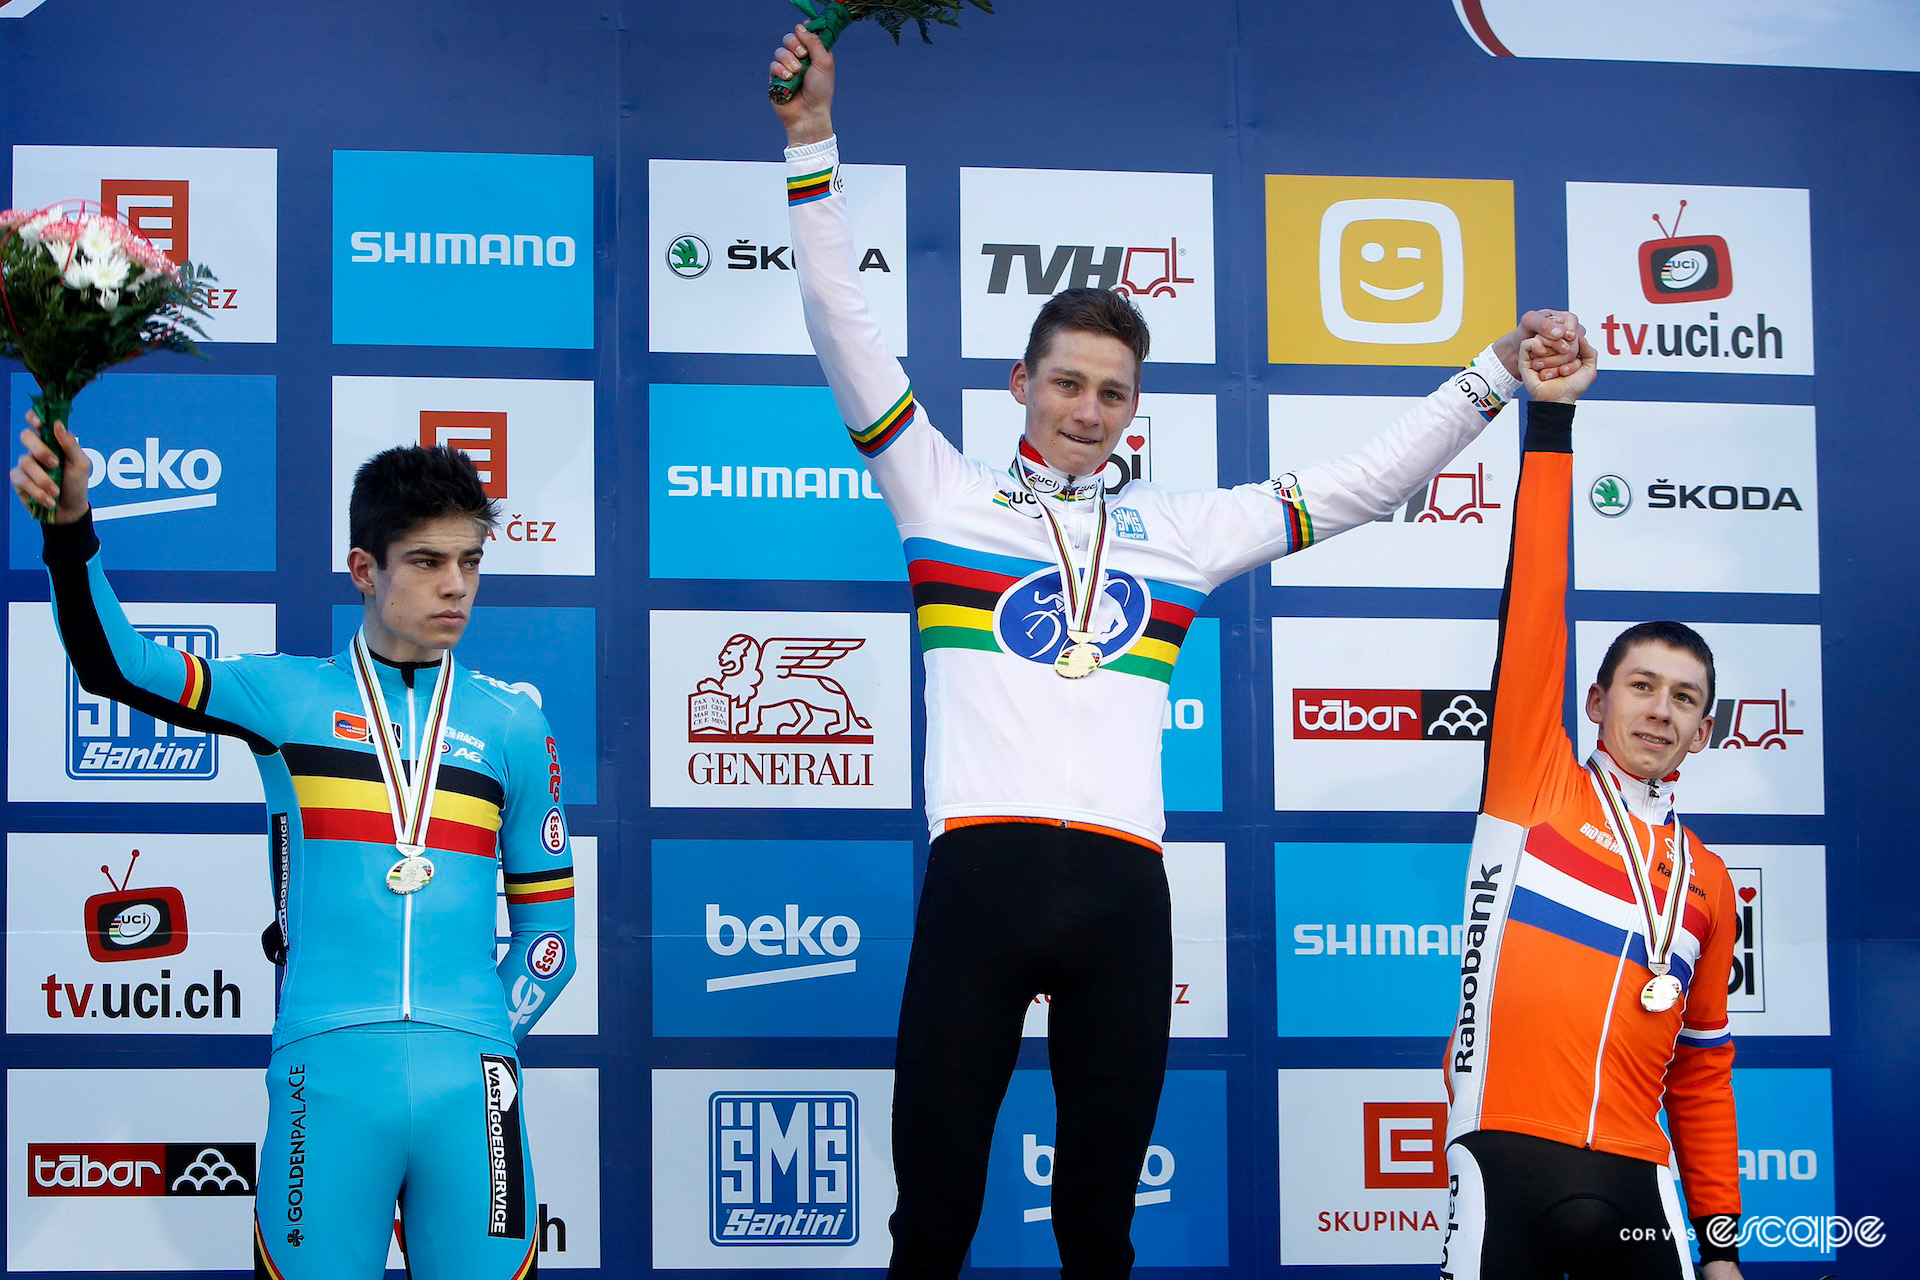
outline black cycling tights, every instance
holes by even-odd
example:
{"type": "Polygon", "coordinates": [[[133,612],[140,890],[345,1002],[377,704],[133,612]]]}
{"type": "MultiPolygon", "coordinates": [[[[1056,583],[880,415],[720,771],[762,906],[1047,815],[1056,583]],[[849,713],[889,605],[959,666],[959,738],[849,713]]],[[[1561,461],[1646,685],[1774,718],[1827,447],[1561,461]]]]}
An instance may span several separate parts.
{"type": "Polygon", "coordinates": [[[1693,1276],[1685,1224],[1667,1170],[1654,1163],[1511,1132],[1484,1130],[1464,1135],[1449,1146],[1450,1205],[1443,1277],[1460,1280],[1680,1280],[1693,1276]]]}
{"type": "Polygon", "coordinates": [[[1049,1054],[1058,1114],[1052,1187],[1053,1223],[1065,1277],[1125,1277],[1134,1258],[1129,1236],[1138,1176],[1148,1148],[1165,1072],[1171,997],[1171,910],[1163,859],[1154,851],[1118,838],[1054,825],[997,823],[962,828],[935,839],[919,906],[901,1013],[895,1077],[893,1138],[898,1204],[890,1223],[894,1241],[890,1276],[946,1279],[957,1276],[980,1217],[993,1127],[1019,1052],[1024,1018],[1036,994],[1050,994],[1049,1054]]]}

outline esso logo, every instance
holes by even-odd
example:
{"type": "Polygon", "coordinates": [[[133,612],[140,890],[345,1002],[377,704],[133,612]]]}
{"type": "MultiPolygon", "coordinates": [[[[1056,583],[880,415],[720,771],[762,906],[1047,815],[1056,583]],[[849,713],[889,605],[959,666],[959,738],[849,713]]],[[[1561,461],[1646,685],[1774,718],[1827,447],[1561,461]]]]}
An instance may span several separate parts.
{"type": "Polygon", "coordinates": [[[567,845],[567,831],[561,810],[557,806],[550,809],[542,825],[541,838],[543,846],[549,854],[557,856],[565,852],[567,845]]]}
{"type": "Polygon", "coordinates": [[[151,903],[143,903],[129,908],[114,917],[109,926],[108,937],[113,944],[121,946],[135,946],[152,936],[160,926],[161,914],[151,903]]]}
{"type": "Polygon", "coordinates": [[[550,979],[560,972],[566,963],[568,945],[558,933],[546,933],[535,939],[529,950],[527,963],[531,973],[542,979],[550,979]]]}
{"type": "MultiPolygon", "coordinates": [[[[1065,598],[1058,567],[1039,570],[1008,588],[997,603],[994,619],[994,634],[1004,649],[1034,663],[1052,666],[1068,642],[1065,598]]],[[[1153,604],[1146,583],[1130,574],[1110,569],[1105,572],[1104,590],[1094,612],[1091,639],[1109,661],[1131,647],[1145,629],[1153,604]]]]}

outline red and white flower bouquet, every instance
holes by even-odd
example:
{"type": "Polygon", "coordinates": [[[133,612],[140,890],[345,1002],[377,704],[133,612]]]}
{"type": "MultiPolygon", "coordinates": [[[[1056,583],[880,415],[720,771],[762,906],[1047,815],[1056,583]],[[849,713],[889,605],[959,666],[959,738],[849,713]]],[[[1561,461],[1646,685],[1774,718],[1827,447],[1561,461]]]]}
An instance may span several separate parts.
{"type": "MultiPolygon", "coordinates": [[[[122,222],[88,205],[75,203],[0,212],[0,356],[20,361],[40,386],[32,407],[42,422],[41,435],[52,446],[52,422],[67,420],[77,393],[110,367],[155,350],[200,355],[194,338],[206,336],[195,316],[204,315],[205,289],[214,277],[203,267],[177,265],[122,222]]],[[[53,514],[33,503],[32,512],[44,522],[53,514]]]]}

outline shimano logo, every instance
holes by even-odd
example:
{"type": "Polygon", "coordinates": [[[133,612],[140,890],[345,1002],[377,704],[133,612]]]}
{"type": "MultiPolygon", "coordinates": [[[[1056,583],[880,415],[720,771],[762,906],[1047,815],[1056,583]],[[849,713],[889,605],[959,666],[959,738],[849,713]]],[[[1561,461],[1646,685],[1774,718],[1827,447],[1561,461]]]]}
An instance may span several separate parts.
{"type": "Polygon", "coordinates": [[[714,992],[855,973],[857,961],[852,956],[861,943],[860,925],[848,915],[802,915],[798,904],[785,904],[783,916],[761,915],[749,921],[720,911],[719,904],[709,902],[705,907],[706,943],[714,955],[730,957],[749,951],[755,956],[771,959],[797,959],[802,956],[837,957],[829,960],[774,965],[757,971],[707,979],[706,990],[714,992]]]}
{"type": "Polygon", "coordinates": [[[822,467],[673,465],[667,468],[668,498],[803,498],[883,500],[866,471],[849,467],[822,467]]]}
{"type": "MultiPolygon", "coordinates": [[[[1169,1148],[1156,1144],[1149,1146],[1140,1173],[1134,1204],[1139,1207],[1171,1203],[1173,1196],[1171,1184],[1176,1172],[1176,1160],[1169,1148]]],[[[1027,1182],[1035,1188],[1050,1188],[1054,1171],[1054,1147],[1039,1142],[1037,1133],[1024,1133],[1022,1140],[1022,1168],[1027,1182]]],[[[1051,1220],[1052,1210],[1049,1204],[1023,1210],[1023,1222],[1030,1223],[1051,1220]]]]}
{"type": "Polygon", "coordinates": [[[531,234],[418,232],[356,230],[348,236],[353,251],[349,261],[358,264],[389,264],[571,268],[577,263],[578,248],[573,237],[562,235],[546,237],[531,234]]]}
{"type": "Polygon", "coordinates": [[[710,1096],[710,1241],[721,1246],[796,1245],[847,1245],[858,1241],[858,1097],[851,1092],[728,1092],[710,1096]]]}
{"type": "Polygon", "coordinates": [[[180,496],[102,505],[98,497],[93,497],[95,521],[211,507],[217,505],[218,495],[215,491],[224,469],[220,456],[209,449],[164,448],[159,438],[148,436],[140,449],[125,446],[106,454],[92,448],[82,448],[92,466],[88,486],[90,493],[104,486],[124,494],[164,492],[180,496]]]}
{"type": "Polygon", "coordinates": [[[1350,923],[1342,925],[1331,923],[1300,923],[1293,927],[1296,956],[1327,955],[1388,956],[1464,955],[1467,926],[1461,924],[1350,923]]]}

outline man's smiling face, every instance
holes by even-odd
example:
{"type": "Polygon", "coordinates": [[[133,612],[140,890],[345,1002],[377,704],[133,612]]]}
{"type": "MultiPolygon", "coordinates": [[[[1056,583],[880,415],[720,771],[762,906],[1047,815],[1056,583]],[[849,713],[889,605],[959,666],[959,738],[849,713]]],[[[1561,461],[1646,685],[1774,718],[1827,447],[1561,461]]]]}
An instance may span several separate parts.
{"type": "Polygon", "coordinates": [[[1635,642],[1619,663],[1608,686],[1591,685],[1586,702],[1586,714],[1600,729],[1599,739],[1615,762],[1634,776],[1644,779],[1663,778],[1674,771],[1686,755],[1705,748],[1713,725],[1708,702],[1711,677],[1705,664],[1692,654],[1655,640],[1635,642]]]}
{"type": "Polygon", "coordinates": [[[1015,399],[1025,407],[1025,438],[1054,469],[1075,477],[1094,474],[1103,467],[1138,408],[1139,365],[1130,346],[1115,337],[1072,329],[1058,331],[1032,369],[1023,361],[1014,365],[1009,386],[1015,399]]]}

